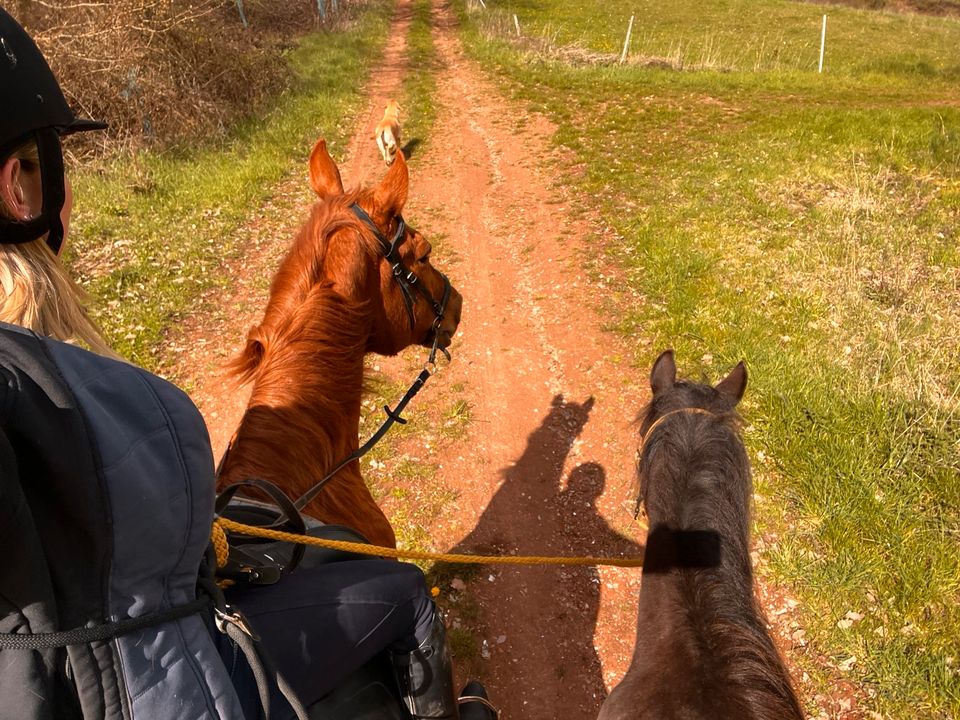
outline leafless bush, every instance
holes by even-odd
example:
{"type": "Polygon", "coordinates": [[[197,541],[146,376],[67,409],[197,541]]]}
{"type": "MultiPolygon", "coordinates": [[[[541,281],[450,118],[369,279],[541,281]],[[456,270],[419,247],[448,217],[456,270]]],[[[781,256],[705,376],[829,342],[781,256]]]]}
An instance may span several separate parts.
{"type": "Polygon", "coordinates": [[[245,0],[243,7],[249,27],[243,27],[235,0],[20,0],[10,9],[37,41],[54,70],[71,104],[83,114],[110,122],[110,144],[137,146],[216,131],[257,105],[266,95],[276,93],[287,80],[281,53],[292,36],[317,26],[316,0],[245,0]]]}

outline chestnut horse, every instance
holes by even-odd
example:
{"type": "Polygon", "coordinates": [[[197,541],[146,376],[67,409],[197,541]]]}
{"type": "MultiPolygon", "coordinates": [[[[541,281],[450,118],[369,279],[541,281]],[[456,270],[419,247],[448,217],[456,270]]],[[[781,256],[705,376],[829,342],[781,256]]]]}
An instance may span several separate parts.
{"type": "Polygon", "coordinates": [[[755,596],[749,550],[751,479],[747,454],[738,433],[738,418],[734,410],[746,387],[746,370],[742,362],[714,387],[677,380],[673,352],[668,350],[659,357],[651,372],[652,401],[641,418],[641,446],[639,456],[640,501],[645,506],[650,526],[641,585],[636,646],[632,662],[624,677],[603,704],[598,720],[733,720],[801,720],[804,716],[791,685],[789,675],[770,637],[755,596]]]}
{"type": "MultiPolygon", "coordinates": [[[[402,220],[401,212],[408,196],[408,168],[401,153],[376,189],[344,193],[339,171],[321,138],[310,155],[310,181],[318,197],[274,279],[262,322],[250,330],[245,347],[230,365],[242,382],[253,381],[250,401],[219,469],[219,488],[251,477],[273,482],[295,500],[357,450],[365,353],[392,355],[413,344],[446,349],[457,328],[463,300],[444,275],[431,265],[431,243],[402,220]]],[[[357,459],[344,466],[303,509],[305,513],[322,521],[350,526],[377,544],[395,547],[393,528],[364,483],[357,459]]]]}

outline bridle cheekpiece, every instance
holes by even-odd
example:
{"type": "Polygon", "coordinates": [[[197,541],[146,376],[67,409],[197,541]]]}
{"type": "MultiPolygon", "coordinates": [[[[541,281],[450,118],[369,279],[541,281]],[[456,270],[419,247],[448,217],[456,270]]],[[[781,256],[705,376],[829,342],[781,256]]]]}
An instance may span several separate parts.
{"type": "Polygon", "coordinates": [[[390,263],[393,276],[400,288],[410,323],[411,332],[415,327],[414,305],[418,299],[416,293],[423,297],[433,310],[435,317],[432,327],[433,344],[429,362],[434,362],[437,351],[442,352],[450,361],[450,356],[447,350],[438,346],[440,326],[444,319],[447,305],[451,294],[452,286],[448,277],[443,272],[439,273],[444,281],[444,290],[442,299],[438,303],[415,272],[403,266],[399,251],[399,248],[406,236],[406,225],[402,216],[397,215],[397,227],[392,240],[388,240],[372,219],[356,202],[349,207],[356,217],[371,230],[379,242],[385,259],[390,263]]]}

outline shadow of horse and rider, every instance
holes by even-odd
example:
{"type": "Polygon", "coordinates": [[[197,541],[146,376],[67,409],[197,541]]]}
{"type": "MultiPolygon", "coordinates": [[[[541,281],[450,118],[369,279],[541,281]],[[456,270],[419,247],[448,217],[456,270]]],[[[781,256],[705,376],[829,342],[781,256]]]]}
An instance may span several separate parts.
{"type": "MultiPolygon", "coordinates": [[[[568,717],[595,716],[606,694],[600,659],[593,643],[600,602],[600,576],[596,567],[485,566],[471,584],[470,594],[483,609],[481,651],[485,655],[501,654],[502,662],[494,663],[498,696],[521,699],[511,716],[543,717],[542,712],[563,707],[568,717]]],[[[606,470],[597,462],[585,462],[564,473],[569,454],[588,421],[595,401],[591,397],[580,403],[556,395],[540,425],[529,435],[523,452],[516,461],[501,471],[502,482],[475,527],[451,552],[529,555],[576,555],[642,556],[645,548],[611,528],[596,507],[606,485],[606,470]]],[[[469,572],[467,568],[445,565],[434,567],[434,577],[448,577],[469,572]]]]}

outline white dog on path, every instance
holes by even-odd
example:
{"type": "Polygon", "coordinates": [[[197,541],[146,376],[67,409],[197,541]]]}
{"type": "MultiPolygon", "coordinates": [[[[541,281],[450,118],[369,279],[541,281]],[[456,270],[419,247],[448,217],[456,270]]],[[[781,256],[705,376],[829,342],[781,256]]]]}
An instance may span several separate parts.
{"type": "Polygon", "coordinates": [[[386,105],[383,117],[376,127],[374,137],[385,163],[389,166],[393,163],[401,141],[399,115],[401,108],[396,100],[390,100],[386,105]]]}

